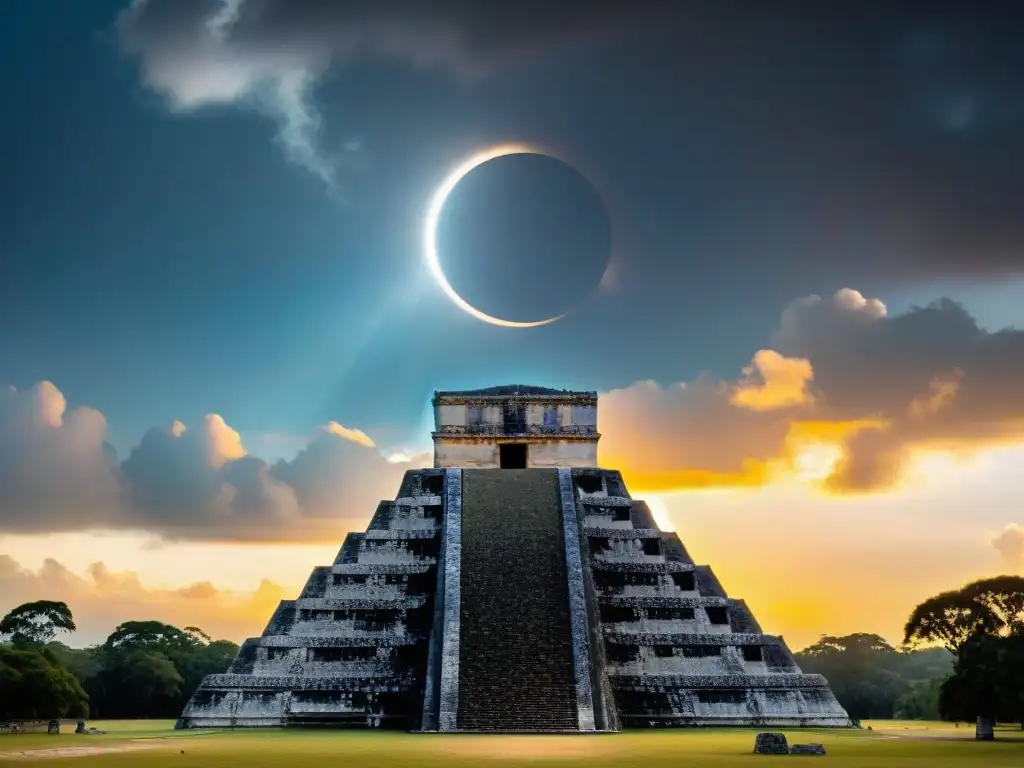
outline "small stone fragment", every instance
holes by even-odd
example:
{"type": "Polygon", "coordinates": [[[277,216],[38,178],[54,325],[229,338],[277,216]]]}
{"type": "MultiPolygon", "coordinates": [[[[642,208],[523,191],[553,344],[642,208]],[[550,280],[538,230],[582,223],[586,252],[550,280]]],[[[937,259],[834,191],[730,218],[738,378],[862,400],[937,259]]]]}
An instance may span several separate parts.
{"type": "Polygon", "coordinates": [[[826,750],[822,744],[814,743],[808,744],[794,744],[789,754],[816,755],[822,755],[826,754],[826,750]]]}
{"type": "Polygon", "coordinates": [[[789,754],[788,743],[785,734],[774,732],[763,732],[756,735],[754,750],[754,754],[789,754]]]}

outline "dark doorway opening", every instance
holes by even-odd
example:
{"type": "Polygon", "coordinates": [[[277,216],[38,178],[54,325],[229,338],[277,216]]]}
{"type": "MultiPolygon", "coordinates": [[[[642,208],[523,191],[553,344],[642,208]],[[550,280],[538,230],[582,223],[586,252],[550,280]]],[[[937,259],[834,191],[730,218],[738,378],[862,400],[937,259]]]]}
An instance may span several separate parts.
{"type": "Polygon", "coordinates": [[[514,444],[503,444],[499,445],[499,450],[500,468],[515,469],[523,469],[527,468],[527,445],[523,443],[518,443],[514,444]]]}

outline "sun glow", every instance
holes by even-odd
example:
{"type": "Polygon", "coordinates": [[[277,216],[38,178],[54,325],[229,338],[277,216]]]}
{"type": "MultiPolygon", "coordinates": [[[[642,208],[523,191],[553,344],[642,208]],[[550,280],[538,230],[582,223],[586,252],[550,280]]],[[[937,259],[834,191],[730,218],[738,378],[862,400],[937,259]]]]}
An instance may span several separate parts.
{"type": "Polygon", "coordinates": [[[424,256],[428,267],[437,284],[454,304],[472,317],[493,325],[512,328],[532,328],[548,325],[565,317],[566,313],[541,320],[524,322],[507,320],[484,313],[464,300],[450,284],[441,267],[437,246],[437,229],[441,213],[448,197],[460,181],[475,168],[496,158],[514,154],[547,154],[534,147],[519,142],[494,146],[469,157],[451,171],[434,193],[430,201],[426,216],[423,235],[424,256]]]}
{"type": "Polygon", "coordinates": [[[842,458],[842,450],[838,445],[823,443],[811,443],[802,447],[793,460],[793,474],[796,480],[805,483],[822,481],[831,475],[836,465],[842,458]]]}
{"type": "Polygon", "coordinates": [[[675,529],[670,515],[661,497],[657,496],[649,496],[644,499],[653,516],[655,521],[660,529],[665,532],[674,531],[675,529]]]}

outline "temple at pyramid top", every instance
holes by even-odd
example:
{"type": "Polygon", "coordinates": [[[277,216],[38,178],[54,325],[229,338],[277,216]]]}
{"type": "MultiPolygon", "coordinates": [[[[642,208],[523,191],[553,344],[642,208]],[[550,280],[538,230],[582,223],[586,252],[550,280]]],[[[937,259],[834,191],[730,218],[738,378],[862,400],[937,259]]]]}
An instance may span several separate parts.
{"type": "Polygon", "coordinates": [[[512,468],[597,467],[597,392],[573,391],[521,385],[508,385],[475,390],[435,392],[433,400],[435,427],[433,434],[435,468],[512,468]]]}

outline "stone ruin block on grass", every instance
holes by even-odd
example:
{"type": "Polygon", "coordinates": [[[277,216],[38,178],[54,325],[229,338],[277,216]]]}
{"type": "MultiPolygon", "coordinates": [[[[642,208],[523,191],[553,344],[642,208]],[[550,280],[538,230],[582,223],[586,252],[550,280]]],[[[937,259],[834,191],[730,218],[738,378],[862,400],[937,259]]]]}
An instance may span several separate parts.
{"type": "Polygon", "coordinates": [[[783,733],[769,732],[758,733],[755,740],[754,754],[789,754],[789,749],[786,737],[783,733]]]}

